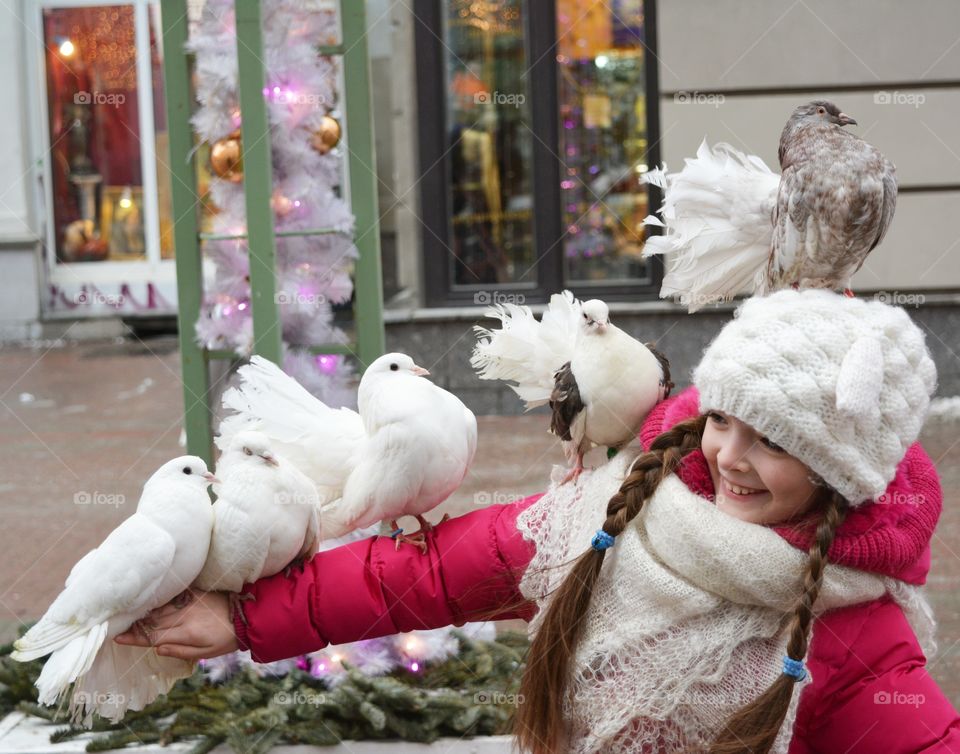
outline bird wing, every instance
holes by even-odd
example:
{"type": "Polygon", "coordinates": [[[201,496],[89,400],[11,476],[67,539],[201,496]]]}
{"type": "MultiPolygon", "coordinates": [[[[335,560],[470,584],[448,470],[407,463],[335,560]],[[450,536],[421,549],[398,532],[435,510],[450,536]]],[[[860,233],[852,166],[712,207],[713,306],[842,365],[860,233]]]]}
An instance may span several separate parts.
{"type": "Polygon", "coordinates": [[[696,158],[685,160],[685,167],[678,173],[669,174],[661,170],[650,171],[645,177],[645,181],[664,189],[664,198],[659,217],[651,215],[644,220],[645,225],[665,228],[663,235],[647,237],[643,255],[664,254],[668,267],[660,292],[661,298],[676,296],[693,312],[710,302],[724,300],[755,290],[768,258],[772,232],[771,218],[780,178],[758,157],[744,154],[727,144],[717,144],[711,149],[704,140],[699,147],[696,158]]]}
{"type": "MultiPolygon", "coordinates": [[[[71,570],[65,588],[55,600],[41,620],[22,638],[27,639],[33,631],[48,623],[47,628],[53,630],[53,626],[69,626],[78,631],[85,631],[119,614],[144,612],[156,606],[156,599],[166,600],[156,592],[173,562],[178,546],[169,532],[146,516],[135,513],[110,533],[100,546],[87,554],[71,570]]],[[[36,632],[41,636],[47,629],[36,632]]]]}
{"type": "Polygon", "coordinates": [[[481,379],[493,379],[516,382],[511,387],[525,402],[528,409],[549,402],[554,386],[554,373],[572,358],[579,329],[580,304],[568,290],[552,296],[541,320],[537,321],[529,307],[510,304],[498,305],[487,310],[486,316],[501,320],[500,330],[474,327],[479,338],[470,361],[481,379]]]}
{"type": "MultiPolygon", "coordinates": [[[[898,183],[894,165],[887,160],[884,160],[883,189],[883,198],[882,211],[876,240],[871,247],[871,251],[882,242],[891,223],[895,211],[898,192],[898,183]]],[[[860,265],[864,264],[862,259],[860,265]]]]}
{"type": "Polygon", "coordinates": [[[334,409],[327,406],[269,360],[253,355],[251,362],[238,370],[242,382],[224,393],[222,404],[234,413],[221,421],[217,446],[225,450],[233,434],[255,428],[275,441],[277,451],[290,460],[316,484],[321,491],[332,490],[325,498],[336,497],[356,462],[356,455],[365,437],[365,430],[359,414],[347,408],[334,409]]]}
{"type": "Polygon", "coordinates": [[[236,477],[228,477],[222,485],[220,494],[213,506],[214,519],[212,536],[207,558],[201,571],[194,581],[194,586],[204,591],[220,591],[239,592],[244,584],[261,569],[267,555],[270,534],[269,527],[265,529],[254,520],[245,506],[237,505],[233,501],[238,493],[242,494],[245,502],[255,503],[255,499],[260,497],[259,491],[239,490],[236,477]]]}
{"type": "Polygon", "coordinates": [[[576,379],[571,368],[571,362],[566,362],[555,374],[554,388],[551,394],[550,405],[552,411],[550,431],[565,441],[572,441],[571,427],[577,417],[584,409],[576,379]]]}

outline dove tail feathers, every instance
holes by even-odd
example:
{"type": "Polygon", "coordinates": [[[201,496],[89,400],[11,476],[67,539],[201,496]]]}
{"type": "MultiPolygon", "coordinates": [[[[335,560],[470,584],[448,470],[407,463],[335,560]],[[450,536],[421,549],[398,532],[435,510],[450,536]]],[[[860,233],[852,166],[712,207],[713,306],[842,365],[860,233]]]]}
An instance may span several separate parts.
{"type": "Polygon", "coordinates": [[[88,672],[78,679],[71,697],[69,711],[73,721],[91,727],[94,713],[114,723],[121,721],[128,710],[141,710],[162,694],[166,694],[178,680],[192,675],[194,668],[193,663],[173,658],[158,656],[154,649],[119,644],[111,641],[105,645],[88,672]]]}
{"type": "Polygon", "coordinates": [[[91,668],[107,636],[108,622],[103,622],[74,638],[54,652],[45,663],[36,682],[39,703],[45,705],[56,704],[72,683],[91,668]]]}
{"type": "Polygon", "coordinates": [[[659,218],[652,215],[644,220],[645,225],[664,227],[664,235],[647,238],[644,255],[664,254],[668,268],[660,292],[661,298],[676,296],[692,312],[709,303],[727,300],[741,293],[752,293],[762,287],[772,242],[772,216],[780,180],[758,157],[744,154],[726,144],[717,144],[712,148],[704,141],[698,149],[696,158],[688,159],[681,172],[669,174],[661,170],[650,171],[645,180],[664,189],[664,199],[659,218]]]}
{"type": "Polygon", "coordinates": [[[553,295],[541,320],[537,321],[529,307],[507,303],[488,308],[485,315],[501,321],[501,329],[495,330],[475,326],[478,339],[470,363],[481,379],[511,381],[518,383],[510,386],[525,402],[528,409],[547,403],[553,390],[555,372],[572,358],[579,325],[580,305],[569,290],[553,295]]]}

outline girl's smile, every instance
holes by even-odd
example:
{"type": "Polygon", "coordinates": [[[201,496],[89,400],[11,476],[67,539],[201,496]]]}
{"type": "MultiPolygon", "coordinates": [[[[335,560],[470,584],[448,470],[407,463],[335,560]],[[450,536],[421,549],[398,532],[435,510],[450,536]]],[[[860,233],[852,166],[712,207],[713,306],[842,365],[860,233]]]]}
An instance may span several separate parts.
{"type": "Polygon", "coordinates": [[[716,505],[729,515],[753,523],[772,525],[802,516],[817,503],[821,489],[811,480],[812,474],[807,466],[746,424],[731,416],[719,411],[710,411],[702,437],[701,447],[709,467],[716,495],[716,505]]]}

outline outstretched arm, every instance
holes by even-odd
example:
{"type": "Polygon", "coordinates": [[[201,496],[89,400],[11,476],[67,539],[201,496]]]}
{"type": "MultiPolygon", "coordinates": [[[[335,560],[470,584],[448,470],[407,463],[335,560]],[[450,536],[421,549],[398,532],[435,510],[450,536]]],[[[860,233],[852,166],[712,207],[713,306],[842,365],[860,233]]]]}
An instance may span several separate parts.
{"type": "Polygon", "coordinates": [[[203,594],[181,609],[166,605],[145,621],[145,633],[133,630],[116,638],[120,643],[155,644],[158,653],[193,660],[223,654],[237,648],[249,649],[255,661],[267,662],[318,650],[329,644],[338,644],[412,630],[462,624],[469,620],[531,618],[536,608],[524,600],[517,586],[535,550],[516,529],[516,516],[540,496],[535,496],[511,505],[493,506],[437,524],[426,536],[427,554],[407,544],[396,550],[393,539],[377,536],[316,554],[301,572],[281,573],[245,586],[231,617],[227,597],[214,593],[203,594]]]}

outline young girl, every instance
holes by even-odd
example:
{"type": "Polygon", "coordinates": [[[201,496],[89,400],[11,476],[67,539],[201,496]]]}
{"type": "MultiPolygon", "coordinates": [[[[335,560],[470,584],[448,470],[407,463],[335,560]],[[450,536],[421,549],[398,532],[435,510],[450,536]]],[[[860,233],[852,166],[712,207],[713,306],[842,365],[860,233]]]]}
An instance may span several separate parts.
{"type": "Polygon", "coordinates": [[[960,718],[923,667],[933,645],[933,616],[920,590],[930,566],[930,540],[941,509],[941,491],[934,466],[916,441],[937,379],[922,334],[901,309],[820,291],[786,291],[747,301],[707,349],[689,389],[657,406],[640,432],[644,452],[624,450],[594,472],[514,505],[495,506],[444,522],[427,533],[428,554],[377,537],[319,553],[300,574],[278,575],[246,586],[247,598],[232,616],[224,594],[202,593],[185,609],[169,605],[152,616],[144,633],[127,633],[118,641],[156,645],[160,654],[198,660],[246,647],[257,661],[272,661],[359,639],[486,618],[531,620],[532,637],[515,729],[521,749],[540,752],[960,752],[960,718]]]}

